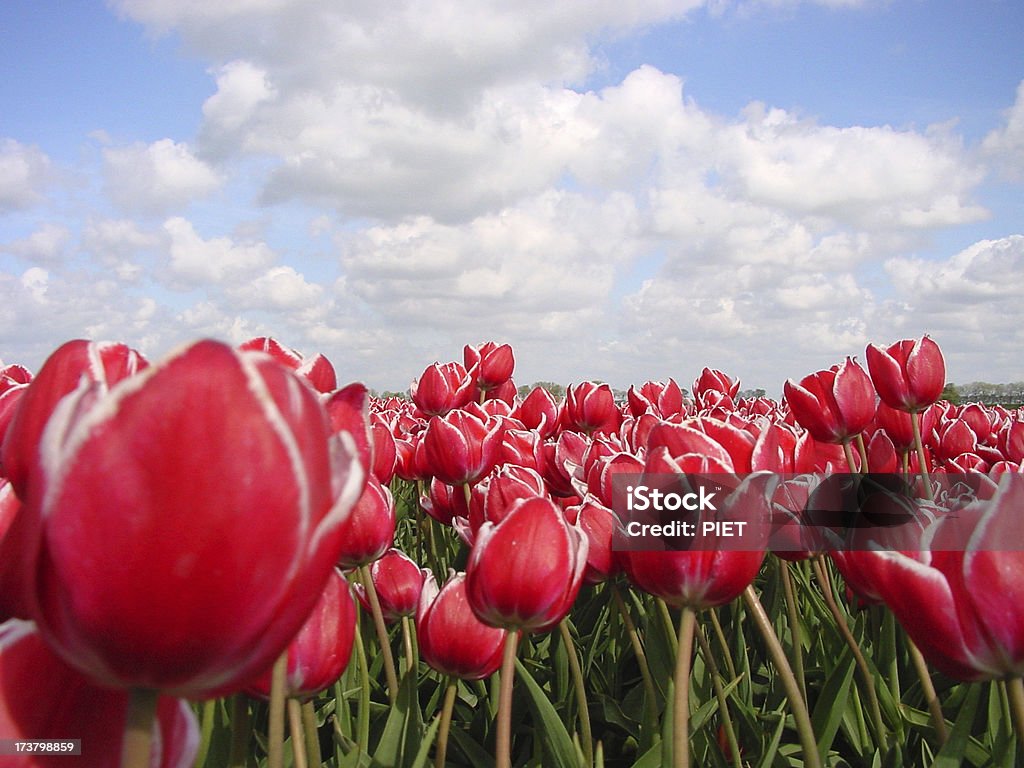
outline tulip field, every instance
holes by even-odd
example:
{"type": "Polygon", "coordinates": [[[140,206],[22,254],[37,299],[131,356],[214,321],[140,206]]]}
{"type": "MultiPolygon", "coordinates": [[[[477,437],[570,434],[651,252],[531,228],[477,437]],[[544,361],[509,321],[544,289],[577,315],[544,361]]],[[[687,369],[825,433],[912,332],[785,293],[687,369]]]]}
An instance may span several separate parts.
{"type": "Polygon", "coordinates": [[[403,397],[376,398],[361,383],[341,384],[323,355],[304,357],[269,337],[238,345],[200,339],[152,362],[125,344],[76,340],[61,345],[35,373],[15,363],[0,368],[0,767],[113,768],[354,768],[444,766],[569,768],[965,766],[1011,768],[1024,763],[1024,409],[944,402],[945,364],[938,343],[927,336],[859,349],[830,368],[784,381],[782,400],[740,396],[740,381],[707,367],[686,391],[676,381],[635,383],[620,402],[606,383],[572,383],[557,400],[546,388],[516,388],[512,347],[491,342],[465,347],[461,360],[428,365],[403,397]]]}

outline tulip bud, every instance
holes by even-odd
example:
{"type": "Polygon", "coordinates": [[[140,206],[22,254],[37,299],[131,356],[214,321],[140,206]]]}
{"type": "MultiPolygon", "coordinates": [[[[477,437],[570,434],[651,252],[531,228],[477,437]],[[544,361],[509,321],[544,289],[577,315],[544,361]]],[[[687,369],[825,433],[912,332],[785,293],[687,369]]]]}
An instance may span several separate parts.
{"type": "Polygon", "coordinates": [[[494,342],[486,342],[478,347],[464,346],[464,361],[466,370],[475,378],[476,385],[480,390],[489,391],[509,381],[513,375],[514,365],[514,357],[511,346],[507,344],[498,345],[494,342]]]}
{"type": "MultiPolygon", "coordinates": [[[[412,559],[398,549],[392,548],[370,566],[370,573],[385,621],[394,622],[405,616],[411,616],[416,612],[425,577],[428,571],[419,567],[412,559]]],[[[368,612],[371,610],[363,585],[357,583],[354,587],[359,601],[368,612]]]]}
{"type": "Polygon", "coordinates": [[[588,548],[587,538],[580,529],[567,523],[558,507],[547,498],[534,498],[517,501],[500,524],[485,522],[479,530],[467,565],[466,588],[471,607],[480,620],[492,626],[538,632],[550,630],[567,615],[580,589],[585,568],[588,548]]]}
{"type": "Polygon", "coordinates": [[[337,564],[344,569],[359,567],[374,561],[392,546],[396,527],[396,512],[393,497],[389,488],[383,485],[374,477],[370,476],[360,497],[354,506],[350,515],[343,525],[344,533],[337,564]]]}
{"type": "Polygon", "coordinates": [[[517,415],[527,429],[538,432],[543,440],[550,437],[558,430],[559,411],[553,395],[546,389],[542,387],[535,387],[523,400],[519,406],[517,415]]]}
{"type": "Polygon", "coordinates": [[[471,401],[473,393],[473,380],[461,364],[453,362],[444,364],[436,363],[426,368],[420,378],[412,383],[410,390],[411,398],[424,416],[442,416],[455,409],[464,407],[471,401]]]}
{"type": "Polygon", "coordinates": [[[466,592],[466,575],[462,573],[454,574],[439,591],[433,574],[428,573],[425,580],[416,617],[416,629],[421,658],[432,668],[442,673],[468,680],[478,680],[492,675],[500,667],[506,631],[481,622],[471,610],[466,592]]]}
{"type": "Polygon", "coordinates": [[[872,344],[867,347],[866,356],[871,378],[881,400],[891,407],[903,411],[921,411],[939,399],[945,385],[945,366],[942,354],[937,344],[926,335],[917,340],[902,340],[885,349],[878,345],[872,344]]]}
{"type": "Polygon", "coordinates": [[[612,432],[620,426],[622,419],[622,414],[614,399],[610,385],[591,382],[583,382],[577,385],[570,385],[567,389],[562,412],[565,428],[579,431],[589,435],[598,432],[612,432]]]}
{"type": "Polygon", "coordinates": [[[785,397],[798,422],[811,433],[816,440],[829,443],[843,443],[855,437],[863,431],[875,415],[875,392],[868,374],[848,356],[845,362],[828,370],[823,370],[803,378],[799,385],[788,379],[784,386],[785,397]]]}
{"type": "Polygon", "coordinates": [[[464,410],[456,410],[443,417],[432,417],[423,438],[424,461],[430,474],[451,485],[459,485],[473,483],[491,471],[499,458],[504,427],[498,419],[486,421],[464,410]]]}
{"type": "MultiPolygon", "coordinates": [[[[289,644],[287,650],[287,669],[284,693],[287,698],[308,699],[332,685],[341,675],[348,665],[353,647],[356,617],[354,600],[348,583],[339,571],[334,570],[327,582],[318,602],[298,633],[289,644]]],[[[244,690],[251,695],[270,698],[272,669],[268,669],[255,680],[249,683],[244,690]]]]}

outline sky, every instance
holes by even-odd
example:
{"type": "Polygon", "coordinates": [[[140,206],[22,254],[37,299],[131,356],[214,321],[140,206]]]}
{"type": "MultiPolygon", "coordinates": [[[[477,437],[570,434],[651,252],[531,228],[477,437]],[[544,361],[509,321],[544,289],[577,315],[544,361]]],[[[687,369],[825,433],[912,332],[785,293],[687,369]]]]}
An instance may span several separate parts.
{"type": "Polygon", "coordinates": [[[212,337],[235,343],[266,334],[306,355],[327,354],[343,382],[359,380],[378,390],[402,390],[431,362],[461,359],[463,345],[492,340],[514,345],[517,382],[603,380],[619,387],[672,377],[687,387],[706,365],[777,396],[785,382],[863,353],[866,345],[930,334],[945,352],[949,382],[1024,380],[1024,5],[1017,0],[632,0],[391,0],[232,0],[5,0],[0,5],[0,278],[0,360],[37,369],[56,346],[73,337],[125,341],[155,360],[193,338],[212,337]]]}

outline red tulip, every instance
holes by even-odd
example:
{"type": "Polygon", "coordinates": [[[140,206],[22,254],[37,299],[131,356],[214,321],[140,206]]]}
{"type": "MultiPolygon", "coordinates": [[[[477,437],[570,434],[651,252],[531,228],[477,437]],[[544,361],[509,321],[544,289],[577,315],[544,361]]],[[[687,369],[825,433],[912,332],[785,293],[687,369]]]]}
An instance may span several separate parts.
{"type": "Polygon", "coordinates": [[[362,493],[342,527],[344,532],[337,561],[338,565],[345,569],[358,567],[373,562],[384,554],[393,544],[396,526],[396,512],[393,497],[389,488],[383,485],[374,477],[370,475],[362,493]]]}
{"type": "Polygon", "coordinates": [[[613,535],[618,519],[612,511],[593,496],[587,495],[580,504],[571,506],[566,509],[566,517],[568,521],[579,526],[588,539],[587,564],[584,574],[584,581],[588,584],[596,584],[606,580],[616,572],[616,562],[612,550],[613,535]]]}
{"type": "Polygon", "coordinates": [[[540,632],[554,628],[569,611],[580,589],[585,568],[588,548],[587,538],[580,529],[567,523],[557,505],[545,498],[530,498],[515,502],[500,524],[486,522],[480,528],[467,565],[466,586],[469,603],[479,619],[491,626],[540,632]]]}
{"type": "Polygon", "coordinates": [[[1008,421],[998,434],[998,443],[1005,459],[1017,463],[1024,461],[1024,421],[1008,421]]]}
{"type": "Polygon", "coordinates": [[[481,622],[471,610],[466,593],[466,574],[460,573],[454,574],[439,591],[433,574],[428,573],[425,579],[416,617],[416,628],[421,658],[431,667],[441,673],[467,680],[478,680],[492,675],[500,667],[506,631],[481,622]]]}
{"type": "Polygon", "coordinates": [[[733,406],[733,401],[739,392],[740,384],[739,380],[734,381],[731,377],[719,370],[705,367],[700,376],[694,381],[692,392],[694,400],[703,408],[708,408],[721,403],[730,410],[733,406]]]}
{"type": "Polygon", "coordinates": [[[443,417],[437,416],[431,418],[423,438],[422,448],[424,453],[425,468],[432,475],[451,485],[474,483],[492,470],[499,458],[504,427],[500,420],[494,419],[486,421],[465,410],[455,410],[443,417]]]}
{"type": "Polygon", "coordinates": [[[662,418],[667,418],[683,413],[685,406],[681,389],[674,379],[670,379],[667,383],[648,381],[639,388],[632,386],[627,390],[627,397],[630,410],[634,416],[640,416],[649,411],[662,418]]]}
{"type": "Polygon", "coordinates": [[[514,356],[511,346],[507,344],[498,345],[494,342],[487,342],[476,347],[468,345],[464,346],[464,360],[465,368],[475,380],[476,386],[485,392],[496,388],[510,380],[513,374],[514,366],[514,356]]]}
{"type": "MultiPolygon", "coordinates": [[[[416,612],[427,571],[421,568],[410,558],[398,549],[392,548],[370,566],[370,572],[384,618],[388,622],[394,622],[405,616],[411,616],[416,612]]],[[[365,609],[370,610],[368,599],[361,583],[354,586],[357,596],[365,609]]]]}
{"type": "Polygon", "coordinates": [[[517,415],[527,429],[538,432],[544,440],[550,437],[558,430],[558,423],[559,411],[553,395],[546,389],[542,387],[535,387],[526,397],[519,406],[517,415]]]}
{"type": "Polygon", "coordinates": [[[294,350],[285,347],[276,340],[268,337],[257,337],[238,345],[239,351],[260,351],[268,354],[279,362],[307,380],[318,392],[329,393],[337,387],[336,371],[330,361],[324,356],[318,353],[307,359],[294,350]]]}
{"type": "Polygon", "coordinates": [[[919,340],[902,340],[885,349],[878,345],[872,344],[867,347],[866,356],[871,378],[881,400],[891,407],[903,411],[921,411],[939,399],[945,385],[945,366],[942,354],[937,344],[925,335],[919,340]]]}
{"type": "Polygon", "coordinates": [[[78,386],[81,379],[96,383],[104,392],[118,382],[143,370],[149,364],[140,354],[123,344],[117,343],[74,340],[65,343],[51,354],[29,386],[21,396],[7,428],[0,455],[4,472],[11,480],[19,497],[25,498],[28,492],[29,476],[38,462],[40,438],[47,421],[59,400],[78,386]]]}
{"type": "Polygon", "coordinates": [[[473,380],[461,364],[453,362],[444,364],[436,363],[426,368],[418,380],[414,381],[410,387],[410,394],[413,401],[422,413],[427,416],[442,416],[455,409],[464,407],[471,401],[473,394],[473,380]]]}
{"type": "Polygon", "coordinates": [[[442,482],[436,478],[431,478],[428,494],[420,496],[420,505],[428,515],[443,525],[452,525],[455,518],[468,518],[469,512],[463,487],[453,487],[442,482]]]}
{"type": "Polygon", "coordinates": [[[1024,675],[1024,552],[1021,548],[1024,534],[1020,512],[1024,507],[1024,479],[1015,474],[1003,474],[993,499],[976,501],[950,515],[940,516],[918,552],[886,551],[877,553],[876,588],[927,659],[945,674],[959,680],[980,680],[1024,675]]]}
{"type": "Polygon", "coordinates": [[[363,473],[346,440],[332,438],[329,422],[315,392],[301,379],[262,353],[239,352],[215,341],[199,341],[106,391],[85,381],[55,406],[41,439],[38,465],[31,476],[24,509],[35,532],[25,571],[30,577],[32,613],[44,638],[64,660],[106,686],[151,688],[194,697],[237,689],[279,656],[311,611],[341,549],[344,522],[361,489],[363,473]]]}
{"type": "Polygon", "coordinates": [[[788,379],[784,386],[785,397],[798,422],[811,433],[816,440],[829,443],[843,443],[857,436],[868,426],[875,414],[875,392],[868,374],[848,356],[843,363],[828,370],[819,371],[803,378],[799,385],[788,379]]]}
{"type": "Polygon", "coordinates": [[[589,435],[600,432],[612,432],[620,426],[622,419],[622,413],[615,401],[610,385],[591,382],[583,382],[577,385],[571,385],[567,388],[562,416],[565,428],[579,431],[589,435]]]}
{"type": "MultiPolygon", "coordinates": [[[[332,685],[342,674],[348,665],[354,642],[356,611],[349,584],[338,570],[333,570],[314,609],[300,630],[287,647],[287,669],[284,696],[307,700],[332,685]]],[[[270,698],[272,670],[268,669],[259,677],[246,686],[246,692],[252,695],[270,698]]]]}
{"type": "MultiPolygon", "coordinates": [[[[80,740],[81,755],[26,753],[8,754],[1,759],[5,768],[61,768],[70,764],[99,768],[119,768],[129,699],[128,691],[100,686],[69,666],[49,649],[32,622],[13,620],[0,625],[0,734],[4,740],[80,740]]],[[[152,728],[150,764],[153,768],[191,768],[199,746],[199,726],[187,701],[164,696],[159,698],[152,728]]]]}

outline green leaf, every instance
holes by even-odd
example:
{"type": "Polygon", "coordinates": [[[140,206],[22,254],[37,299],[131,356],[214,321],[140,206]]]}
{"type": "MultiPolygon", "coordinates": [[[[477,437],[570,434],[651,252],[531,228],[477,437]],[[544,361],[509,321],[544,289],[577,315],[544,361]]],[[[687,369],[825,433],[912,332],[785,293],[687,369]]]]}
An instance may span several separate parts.
{"type": "Polygon", "coordinates": [[[531,711],[536,722],[535,733],[539,736],[547,758],[545,765],[554,768],[579,768],[576,749],[566,728],[547,696],[520,661],[516,658],[516,671],[518,678],[526,688],[531,711]]]}
{"type": "Polygon", "coordinates": [[[376,768],[401,768],[405,763],[405,757],[415,754],[422,741],[422,720],[417,698],[415,674],[406,674],[401,681],[398,695],[389,715],[371,764],[376,768]]]}
{"type": "Polygon", "coordinates": [[[958,768],[964,763],[968,748],[972,726],[975,720],[980,700],[981,686],[974,684],[969,686],[970,689],[957,715],[948,739],[937,755],[931,768],[958,768]]]}
{"type": "Polygon", "coordinates": [[[847,649],[825,681],[811,717],[813,731],[817,736],[817,744],[819,755],[824,759],[827,755],[842,721],[855,668],[855,660],[852,653],[847,649]]]}

